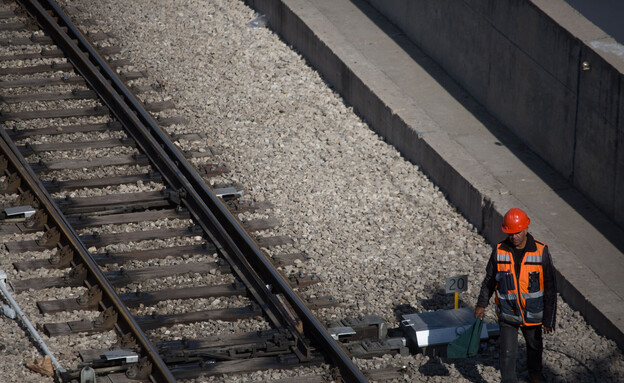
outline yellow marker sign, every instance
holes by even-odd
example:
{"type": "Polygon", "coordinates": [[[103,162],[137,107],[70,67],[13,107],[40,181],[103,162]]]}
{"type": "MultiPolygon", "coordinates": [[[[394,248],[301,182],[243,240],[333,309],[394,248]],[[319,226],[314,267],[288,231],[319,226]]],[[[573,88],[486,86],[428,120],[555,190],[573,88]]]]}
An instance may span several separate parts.
{"type": "Polygon", "coordinates": [[[446,279],[446,283],[445,290],[447,294],[454,293],[455,297],[454,301],[455,301],[454,307],[455,309],[459,308],[459,292],[467,290],[468,280],[467,275],[460,275],[458,276],[450,277],[446,279]]]}

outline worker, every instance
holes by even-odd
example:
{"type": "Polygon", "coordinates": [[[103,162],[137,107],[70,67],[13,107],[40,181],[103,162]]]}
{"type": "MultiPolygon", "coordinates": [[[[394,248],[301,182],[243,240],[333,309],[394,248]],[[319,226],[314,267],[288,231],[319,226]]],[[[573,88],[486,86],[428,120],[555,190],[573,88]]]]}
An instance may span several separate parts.
{"type": "Polygon", "coordinates": [[[485,310],[493,293],[496,292],[496,308],[500,329],[499,342],[501,383],[517,383],[516,366],[516,358],[518,342],[518,327],[522,332],[526,342],[527,356],[527,364],[530,382],[538,383],[546,381],[542,371],[542,358],[543,346],[542,333],[549,334],[555,330],[557,294],[555,276],[551,257],[547,245],[536,240],[528,231],[530,220],[526,213],[518,208],[512,208],[504,216],[502,230],[507,235],[506,239],[497,244],[490,257],[475,309],[475,318],[483,318],[485,310]]]}

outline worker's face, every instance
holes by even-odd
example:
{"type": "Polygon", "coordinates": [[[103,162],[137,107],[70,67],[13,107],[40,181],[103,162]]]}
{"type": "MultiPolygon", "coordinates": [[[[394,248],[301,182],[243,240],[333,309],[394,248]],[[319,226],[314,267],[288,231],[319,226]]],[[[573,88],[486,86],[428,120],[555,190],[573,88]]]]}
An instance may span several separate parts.
{"type": "Polygon", "coordinates": [[[527,240],[527,238],[528,228],[526,228],[522,231],[517,233],[509,234],[508,233],[508,238],[515,248],[520,249],[524,248],[526,244],[527,240]]]}

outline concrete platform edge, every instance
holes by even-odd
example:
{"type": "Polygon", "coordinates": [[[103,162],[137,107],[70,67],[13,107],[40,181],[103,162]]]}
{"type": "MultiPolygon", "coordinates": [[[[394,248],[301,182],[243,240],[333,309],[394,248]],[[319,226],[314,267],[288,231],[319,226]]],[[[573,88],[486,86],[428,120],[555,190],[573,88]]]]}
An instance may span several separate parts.
{"type": "MultiPolygon", "coordinates": [[[[330,40],[324,31],[316,30],[308,24],[309,19],[317,16],[314,7],[305,0],[244,0],[249,6],[269,17],[269,26],[308,60],[374,130],[398,149],[405,158],[418,165],[447,196],[463,215],[492,243],[500,240],[500,226],[503,215],[508,206],[524,207],[513,196],[499,193],[497,181],[473,164],[468,171],[465,162],[472,159],[461,157],[461,148],[445,138],[445,134],[436,127],[434,121],[421,119],[416,127],[406,110],[393,110],[376,89],[359,76],[365,63],[353,61],[342,47],[330,40]]],[[[607,312],[595,306],[587,297],[587,291],[581,291],[573,284],[574,274],[564,267],[557,270],[559,292],[569,305],[580,312],[598,333],[615,341],[620,348],[624,350],[624,332],[616,312],[607,312]]],[[[546,235],[545,241],[558,251],[561,256],[573,260],[576,256],[554,237],[546,235]]]]}

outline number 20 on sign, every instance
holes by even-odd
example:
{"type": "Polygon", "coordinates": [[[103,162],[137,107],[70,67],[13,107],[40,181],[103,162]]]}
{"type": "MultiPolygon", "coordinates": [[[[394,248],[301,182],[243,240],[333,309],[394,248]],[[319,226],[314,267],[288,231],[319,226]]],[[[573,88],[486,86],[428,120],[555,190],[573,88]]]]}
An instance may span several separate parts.
{"type": "Polygon", "coordinates": [[[459,305],[459,292],[467,290],[468,284],[468,275],[460,275],[446,278],[445,290],[447,294],[454,293],[455,297],[455,303],[454,308],[457,309],[459,305]]]}

